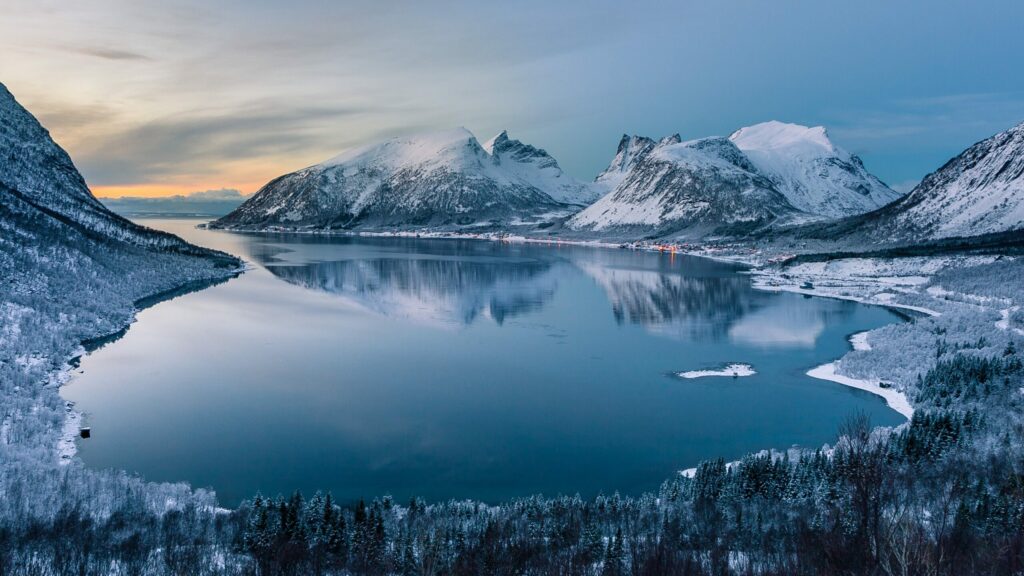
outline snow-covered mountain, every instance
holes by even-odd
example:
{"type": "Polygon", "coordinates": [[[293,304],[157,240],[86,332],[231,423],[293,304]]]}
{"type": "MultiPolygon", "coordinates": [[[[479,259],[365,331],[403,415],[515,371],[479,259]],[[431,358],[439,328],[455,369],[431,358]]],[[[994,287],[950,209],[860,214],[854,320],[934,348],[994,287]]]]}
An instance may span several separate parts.
{"type": "Polygon", "coordinates": [[[596,180],[595,187],[606,194],[567,222],[574,230],[637,235],[691,237],[751,233],[773,225],[841,217],[870,211],[900,197],[866,170],[859,158],[831,143],[823,127],[812,128],[772,121],[736,130],[728,139],[712,137],[683,143],[678,135],[655,141],[647,137],[623,136],[612,163],[596,180]]]}
{"type": "Polygon", "coordinates": [[[172,235],[139,226],[107,209],[92,194],[67,153],[51,139],[48,131],[25,109],[19,104],[5,86],[0,83],[0,183],[8,216],[0,225],[11,228],[28,226],[33,222],[41,226],[58,223],[62,226],[70,226],[99,239],[117,241],[148,249],[157,249],[185,254],[208,255],[213,253],[197,248],[172,235]]]}
{"type": "Polygon", "coordinates": [[[656,141],[645,137],[623,135],[615,157],[607,169],[597,178],[596,185],[609,192],[569,220],[567,226],[578,231],[609,232],[620,235],[693,237],[747,233],[798,215],[798,211],[729,139],[716,137],[683,142],[678,135],[656,141]]]}
{"type": "Polygon", "coordinates": [[[326,162],[279,177],[266,185],[238,209],[214,224],[220,227],[255,227],[270,226],[332,228],[388,228],[489,226],[510,225],[543,218],[547,215],[572,212],[572,207],[557,199],[576,201],[586,196],[574,181],[562,173],[555,162],[543,151],[500,136],[494,139],[489,153],[467,129],[456,130],[396,138],[377,144],[349,151],[326,162]]]}
{"type": "Polygon", "coordinates": [[[824,127],[810,127],[773,121],[738,129],[729,138],[748,158],[761,174],[766,176],[794,207],[807,213],[833,218],[868,212],[897,199],[900,195],[867,171],[858,157],[835,145],[829,138],[824,127]]]}
{"type": "Polygon", "coordinates": [[[1024,122],[1014,127],[975,144],[926,177],[907,196],[878,210],[842,223],[843,234],[861,237],[875,243],[909,242],[1017,231],[1024,231],[1024,122]]]}

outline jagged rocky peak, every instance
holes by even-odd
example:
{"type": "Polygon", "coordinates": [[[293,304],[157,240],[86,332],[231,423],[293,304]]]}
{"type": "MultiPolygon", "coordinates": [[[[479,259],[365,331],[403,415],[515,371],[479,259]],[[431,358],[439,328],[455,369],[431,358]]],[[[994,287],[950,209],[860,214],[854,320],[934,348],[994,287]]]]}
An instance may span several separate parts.
{"type": "Polygon", "coordinates": [[[491,154],[494,163],[547,194],[559,202],[580,206],[587,205],[600,195],[598,189],[592,185],[579,181],[565,173],[554,158],[545,150],[509,137],[507,129],[484,144],[483,148],[491,154]]]}
{"type": "Polygon", "coordinates": [[[796,208],[808,213],[833,218],[868,212],[897,199],[900,195],[866,170],[861,160],[833,143],[823,126],[810,127],[776,121],[769,121],[737,130],[728,138],[745,154],[761,173],[771,180],[796,208]]]}
{"type": "Polygon", "coordinates": [[[617,148],[616,154],[605,173],[626,170],[633,162],[649,153],[656,145],[654,140],[647,137],[636,135],[631,136],[623,134],[617,148]]]}
{"type": "Polygon", "coordinates": [[[534,160],[542,162],[546,165],[552,165],[557,166],[557,161],[544,150],[509,137],[507,130],[503,131],[484,144],[483,148],[495,158],[498,163],[507,158],[522,162],[534,160]]]}
{"type": "Polygon", "coordinates": [[[496,145],[499,150],[506,148],[511,141],[506,130],[502,130],[499,134],[495,136],[483,144],[483,148],[489,153],[493,155],[496,145]]]}

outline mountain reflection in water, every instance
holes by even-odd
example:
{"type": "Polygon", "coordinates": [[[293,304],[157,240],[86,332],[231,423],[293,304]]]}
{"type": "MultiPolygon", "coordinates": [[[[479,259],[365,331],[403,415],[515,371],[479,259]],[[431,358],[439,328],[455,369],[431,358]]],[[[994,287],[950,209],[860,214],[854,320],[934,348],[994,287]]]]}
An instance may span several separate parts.
{"type": "Polygon", "coordinates": [[[359,238],[359,250],[346,251],[344,239],[300,238],[289,237],[287,243],[255,242],[248,244],[250,256],[275,276],[291,284],[340,296],[360,307],[381,315],[428,323],[469,325],[484,317],[501,326],[506,320],[538,311],[557,294],[560,275],[582,272],[600,286],[607,298],[611,314],[618,323],[641,325],[653,333],[681,340],[728,338],[737,342],[764,346],[811,347],[831,316],[850,314],[850,304],[831,300],[826,306],[809,307],[774,298],[753,288],[748,277],[736,274],[737,266],[699,258],[565,246],[525,245],[478,241],[380,239],[359,238]]]}

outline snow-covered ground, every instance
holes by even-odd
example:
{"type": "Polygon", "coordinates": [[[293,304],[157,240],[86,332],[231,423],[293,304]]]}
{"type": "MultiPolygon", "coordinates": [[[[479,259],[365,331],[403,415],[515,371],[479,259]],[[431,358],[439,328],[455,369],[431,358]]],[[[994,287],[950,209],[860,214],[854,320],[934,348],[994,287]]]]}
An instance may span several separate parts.
{"type": "Polygon", "coordinates": [[[709,377],[742,377],[755,375],[757,373],[750,364],[734,363],[725,366],[719,369],[705,370],[698,370],[679,372],[678,376],[685,379],[691,379],[709,377]]]}
{"type": "Polygon", "coordinates": [[[1000,319],[996,323],[996,327],[1001,330],[1009,330],[1016,334],[1024,336],[1024,330],[1011,326],[1010,321],[1011,315],[1021,309],[1021,306],[1013,306],[1011,307],[1000,310],[1000,319]]]}

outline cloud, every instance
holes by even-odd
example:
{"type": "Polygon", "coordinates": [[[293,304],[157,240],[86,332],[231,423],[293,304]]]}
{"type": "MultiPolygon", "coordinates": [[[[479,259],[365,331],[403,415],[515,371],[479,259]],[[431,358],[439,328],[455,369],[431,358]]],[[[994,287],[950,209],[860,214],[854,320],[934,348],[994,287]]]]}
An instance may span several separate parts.
{"type": "Polygon", "coordinates": [[[197,191],[181,194],[177,194],[169,196],[154,197],[148,196],[138,196],[128,195],[116,197],[107,197],[103,200],[110,202],[116,201],[119,202],[138,202],[149,203],[161,200],[186,201],[199,203],[208,202],[237,201],[243,200],[249,196],[236,189],[230,188],[223,188],[211,190],[197,191]]]}
{"type": "Polygon", "coordinates": [[[75,48],[70,48],[71,51],[103,59],[119,61],[128,60],[151,60],[150,57],[140,53],[131,51],[111,48],[95,47],[79,47],[75,48]]]}
{"type": "Polygon", "coordinates": [[[320,149],[331,131],[348,119],[371,112],[342,106],[321,106],[293,108],[277,103],[266,103],[239,110],[223,110],[174,115],[134,125],[99,136],[77,155],[76,161],[91,184],[105,186],[153,182],[179,175],[206,176],[216,174],[224,163],[265,158],[285,158],[320,149]]]}
{"type": "Polygon", "coordinates": [[[186,198],[198,200],[231,200],[246,197],[238,190],[236,189],[224,188],[223,189],[200,191],[192,192],[184,195],[186,198]]]}

